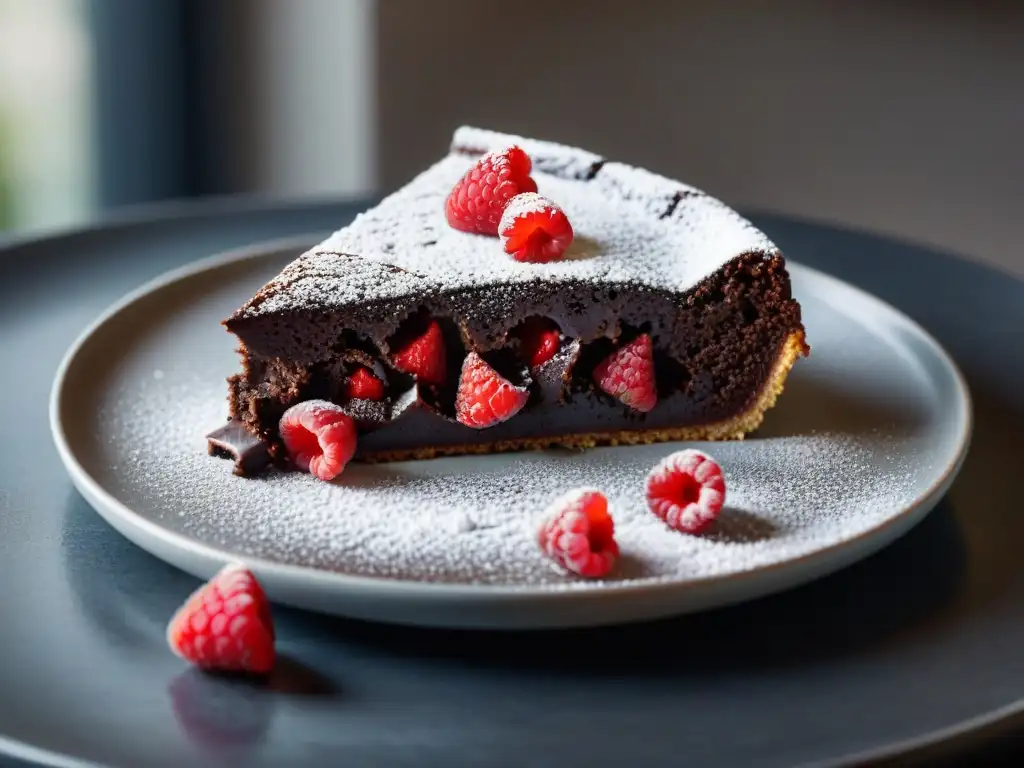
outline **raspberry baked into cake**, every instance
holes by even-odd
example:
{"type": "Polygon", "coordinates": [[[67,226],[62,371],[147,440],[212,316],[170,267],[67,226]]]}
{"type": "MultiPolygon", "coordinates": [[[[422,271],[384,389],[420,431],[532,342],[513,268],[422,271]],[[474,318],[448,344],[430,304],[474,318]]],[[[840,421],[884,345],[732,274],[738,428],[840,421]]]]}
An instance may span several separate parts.
{"type": "Polygon", "coordinates": [[[793,363],[809,351],[783,254],[765,235],[723,203],[683,183],[563,145],[465,127],[455,131],[448,155],[348,225],[297,258],[223,323],[240,340],[241,371],[229,379],[229,422],[210,436],[210,452],[234,457],[238,474],[253,474],[269,463],[297,466],[328,480],[349,460],[385,461],[561,446],[571,448],[678,440],[739,439],[756,428],[779,395],[793,363]]]}

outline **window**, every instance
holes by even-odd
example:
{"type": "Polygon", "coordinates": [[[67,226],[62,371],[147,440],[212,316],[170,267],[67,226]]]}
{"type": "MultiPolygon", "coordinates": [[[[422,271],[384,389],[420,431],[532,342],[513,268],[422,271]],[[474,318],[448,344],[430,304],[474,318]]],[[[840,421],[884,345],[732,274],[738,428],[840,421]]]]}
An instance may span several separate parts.
{"type": "Polygon", "coordinates": [[[78,222],[88,217],[93,207],[91,155],[91,51],[84,3],[71,0],[0,0],[0,229],[53,227],[78,222]]]}

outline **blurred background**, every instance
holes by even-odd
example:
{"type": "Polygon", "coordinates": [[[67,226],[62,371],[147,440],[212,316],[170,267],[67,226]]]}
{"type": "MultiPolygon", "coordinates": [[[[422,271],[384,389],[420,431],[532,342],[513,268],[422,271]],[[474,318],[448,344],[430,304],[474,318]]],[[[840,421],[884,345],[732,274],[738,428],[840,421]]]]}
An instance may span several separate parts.
{"type": "Polygon", "coordinates": [[[678,1],[518,0],[510,3],[481,0],[0,0],[0,230],[30,232],[81,224],[130,205],[242,192],[284,198],[356,197],[389,191],[445,152],[453,127],[466,123],[570,143],[681,178],[740,207],[777,211],[916,239],[1024,273],[1024,256],[1017,227],[1024,191],[1024,2],[757,0],[678,1]]]}

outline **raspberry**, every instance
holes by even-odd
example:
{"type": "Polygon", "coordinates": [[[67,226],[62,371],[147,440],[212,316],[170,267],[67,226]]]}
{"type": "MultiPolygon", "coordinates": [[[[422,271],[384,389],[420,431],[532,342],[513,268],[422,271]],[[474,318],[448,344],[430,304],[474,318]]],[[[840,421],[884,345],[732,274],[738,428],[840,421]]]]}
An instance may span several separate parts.
{"type": "Polygon", "coordinates": [[[269,602],[254,575],[242,565],[230,563],[193,593],[175,613],[167,627],[167,641],[172,651],[181,658],[203,669],[232,672],[269,673],[276,662],[275,635],[269,602]]]}
{"type": "Polygon", "coordinates": [[[414,376],[423,383],[438,385],[444,383],[447,360],[443,336],[440,326],[436,320],[430,320],[423,331],[409,339],[401,342],[391,358],[396,369],[414,376]]]}
{"type": "Polygon", "coordinates": [[[652,469],[646,480],[646,496],[649,509],[673,529],[686,533],[696,534],[705,529],[716,519],[725,501],[725,482],[721,468],[711,457],[694,449],[687,449],[670,454],[652,469]]]}
{"type": "Polygon", "coordinates": [[[521,262],[546,263],[560,258],[572,243],[574,234],[566,214],[553,202],[535,193],[524,193],[516,196],[508,204],[501,217],[498,230],[506,253],[521,262]]]}
{"type": "Polygon", "coordinates": [[[508,201],[521,192],[536,192],[537,185],[530,175],[532,162],[528,154],[516,145],[501,151],[490,153],[481,158],[456,184],[448,196],[445,206],[446,217],[450,226],[462,231],[493,236],[497,235],[499,222],[508,201]]]}
{"type": "Polygon", "coordinates": [[[341,473],[354,454],[357,437],[355,423],[338,405],[322,400],[309,400],[297,404],[286,411],[280,420],[279,431],[292,463],[300,470],[309,472],[321,480],[330,481],[341,473]]]}
{"type": "Polygon", "coordinates": [[[384,398],[384,383],[365,366],[359,365],[345,382],[344,392],[346,399],[361,399],[379,401],[384,398]]]}
{"type": "Polygon", "coordinates": [[[648,412],[653,409],[657,401],[657,396],[654,372],[652,341],[649,335],[643,334],[612,353],[595,367],[593,374],[593,378],[601,390],[614,397],[637,411],[648,412]]]}
{"type": "Polygon", "coordinates": [[[600,578],[608,574],[614,566],[619,554],[619,549],[614,537],[614,522],[609,513],[607,499],[600,491],[582,487],[569,492],[558,499],[550,506],[538,533],[538,541],[545,554],[567,570],[585,577],[600,578]]]}
{"type": "Polygon", "coordinates": [[[489,427],[509,419],[522,409],[528,398],[528,388],[515,386],[501,375],[475,352],[469,352],[463,363],[455,404],[457,420],[463,425],[479,429],[489,427]]]}
{"type": "Polygon", "coordinates": [[[561,343],[561,335],[557,326],[552,321],[539,317],[534,317],[527,320],[521,327],[518,333],[521,355],[527,364],[532,368],[539,366],[551,359],[559,350],[561,343]]]}

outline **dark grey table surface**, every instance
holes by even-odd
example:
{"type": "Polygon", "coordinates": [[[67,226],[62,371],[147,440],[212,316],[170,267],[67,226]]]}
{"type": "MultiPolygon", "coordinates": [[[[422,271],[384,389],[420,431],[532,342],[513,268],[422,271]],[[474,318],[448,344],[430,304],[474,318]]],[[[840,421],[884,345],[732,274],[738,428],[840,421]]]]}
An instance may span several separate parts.
{"type": "Polygon", "coordinates": [[[811,585],[738,607],[641,626],[555,633],[462,633],[375,626],[282,610],[278,619],[286,663],[268,691],[210,680],[175,663],[163,646],[162,625],[195,581],[131,546],[103,523],[74,492],[59,465],[46,428],[46,398],[55,367],[73,337],[108,304],[139,283],[177,265],[230,248],[297,234],[319,235],[344,223],[357,207],[334,203],[284,205],[234,200],[165,208],[111,226],[37,241],[0,241],[0,357],[8,367],[11,391],[0,403],[7,438],[0,449],[0,734],[111,765],[321,765],[329,757],[347,765],[788,765],[874,758],[938,764],[1018,763],[1023,759],[1015,707],[1024,704],[1024,524],[1019,483],[1024,464],[1024,283],[964,260],[904,243],[775,216],[752,217],[792,258],[857,284],[905,311],[937,337],[964,369],[975,401],[976,429],[970,457],[948,497],[912,533],[874,557],[811,585]],[[679,709],[684,696],[704,703],[699,709],[679,709]],[[274,721],[292,715],[288,733],[274,728],[274,721]]]}

